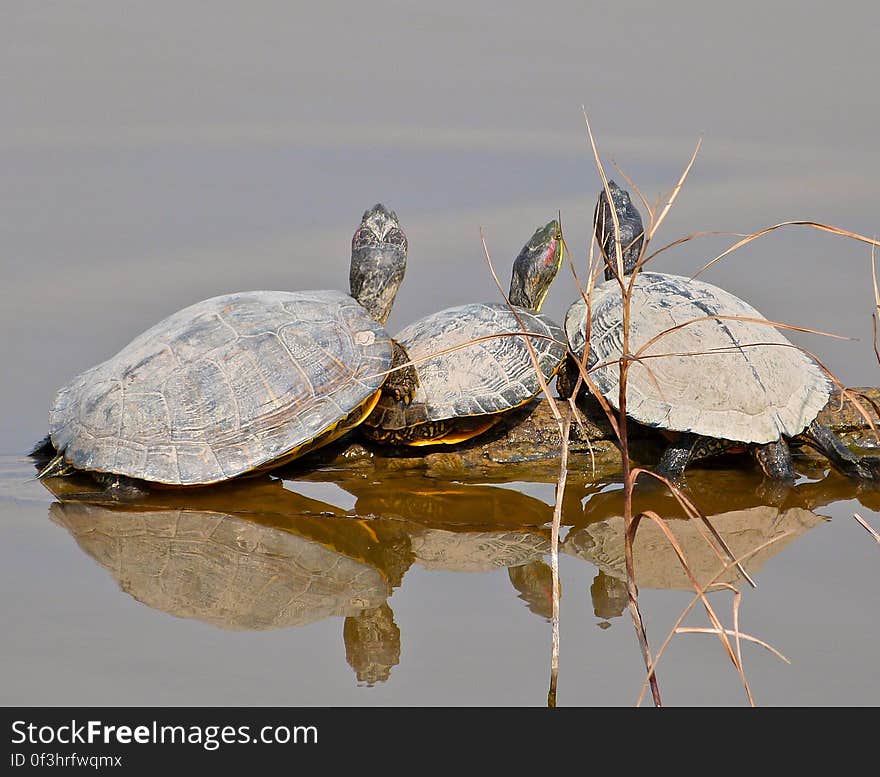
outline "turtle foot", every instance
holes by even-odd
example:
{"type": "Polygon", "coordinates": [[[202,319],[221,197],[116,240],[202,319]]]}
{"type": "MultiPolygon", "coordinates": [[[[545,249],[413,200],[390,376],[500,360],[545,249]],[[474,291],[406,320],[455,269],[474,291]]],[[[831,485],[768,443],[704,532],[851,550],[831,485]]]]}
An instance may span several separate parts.
{"type": "Polygon", "coordinates": [[[407,406],[411,404],[419,384],[419,380],[415,367],[410,362],[409,356],[405,348],[399,343],[394,340],[392,366],[395,370],[389,374],[383,386],[383,392],[394,400],[407,406]]]}

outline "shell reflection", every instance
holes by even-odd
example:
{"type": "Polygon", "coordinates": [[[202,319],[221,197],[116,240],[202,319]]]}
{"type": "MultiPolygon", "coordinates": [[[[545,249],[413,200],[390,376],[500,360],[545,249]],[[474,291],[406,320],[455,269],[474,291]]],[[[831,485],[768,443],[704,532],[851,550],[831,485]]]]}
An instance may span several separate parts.
{"type": "MultiPolygon", "coordinates": [[[[634,579],[639,589],[694,590],[690,575],[708,591],[746,582],[745,574],[756,575],[767,562],[808,531],[830,520],[813,511],[826,504],[859,495],[858,487],[834,475],[820,482],[779,489],[754,472],[731,470],[696,470],[687,477],[687,496],[699,507],[706,519],[686,518],[682,507],[663,491],[647,489],[635,493],[633,503],[633,516],[650,510],[663,518],[687,564],[687,572],[662,527],[648,516],[640,519],[633,544],[634,579]]],[[[624,549],[625,526],[621,491],[591,494],[560,545],[560,552],[589,562],[598,569],[590,590],[595,616],[605,620],[620,616],[627,607],[626,568],[624,549]]]]}
{"type": "MultiPolygon", "coordinates": [[[[54,478],[43,482],[58,500],[49,507],[49,518],[71,534],[83,551],[111,573],[122,590],[141,603],[174,616],[202,621],[223,629],[266,630],[297,627],[331,618],[341,618],[346,658],[360,684],[370,685],[387,680],[401,659],[402,635],[389,601],[412,567],[469,574],[506,570],[513,591],[532,613],[549,620],[552,609],[552,577],[549,564],[552,506],[517,489],[516,485],[467,484],[418,476],[375,479],[365,474],[340,479],[338,472],[320,472],[300,481],[281,481],[267,476],[207,489],[156,491],[136,503],[109,502],[78,478],[54,478]],[[329,481],[353,498],[353,507],[343,507],[296,492],[340,493],[319,484],[329,481]]],[[[708,522],[684,518],[672,499],[658,491],[637,492],[633,511],[654,510],[666,519],[696,578],[704,585],[739,584],[744,579],[733,558],[751,575],[801,535],[827,520],[813,510],[832,501],[861,496],[845,478],[805,484],[785,493],[765,492],[761,480],[746,472],[696,471],[688,479],[689,496],[702,507],[708,522]]],[[[605,625],[626,608],[622,496],[614,484],[572,485],[564,495],[560,552],[565,560],[587,561],[595,571],[591,592],[594,613],[605,625]]],[[[690,582],[667,538],[654,521],[641,522],[634,546],[636,581],[640,588],[690,589],[690,582]]]]}
{"type": "MultiPolygon", "coordinates": [[[[418,486],[392,492],[358,481],[344,485],[358,499],[353,511],[294,492],[279,481],[267,477],[221,487],[188,492],[159,490],[136,503],[104,502],[84,479],[68,478],[44,481],[58,500],[49,507],[49,518],[70,533],[83,551],[111,573],[123,591],[147,606],[178,617],[198,620],[228,630],[265,630],[302,626],[329,618],[344,618],[342,633],[348,661],[360,683],[370,685],[387,680],[401,656],[401,634],[388,600],[413,563],[428,569],[477,572],[545,566],[542,557],[549,552],[549,530],[542,526],[551,511],[545,503],[506,488],[418,482],[418,486]],[[444,504],[445,524],[432,518],[438,503],[444,504]],[[507,526],[493,525],[499,513],[508,517],[507,526]],[[514,516],[528,525],[517,527],[510,522],[514,516]]],[[[525,573],[510,580],[532,611],[547,618],[549,611],[547,575],[525,573]]]]}

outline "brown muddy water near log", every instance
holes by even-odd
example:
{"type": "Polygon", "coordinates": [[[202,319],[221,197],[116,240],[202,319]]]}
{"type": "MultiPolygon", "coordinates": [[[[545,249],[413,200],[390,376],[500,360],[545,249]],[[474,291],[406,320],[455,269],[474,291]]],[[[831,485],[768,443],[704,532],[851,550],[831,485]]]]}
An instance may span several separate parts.
{"type": "MultiPolygon", "coordinates": [[[[550,670],[549,527],[555,496],[551,473],[524,467],[484,474],[359,474],[324,468],[179,495],[170,491],[127,507],[93,501],[83,482],[37,483],[25,452],[44,433],[51,394],[72,376],[106,358],[163,316],[200,299],[240,289],[346,288],[350,237],[364,209],[379,200],[396,210],[409,237],[409,267],[389,324],[392,333],[419,316],[449,305],[499,298],[482,253],[480,229],[505,283],[512,258],[535,228],[560,213],[575,262],[583,268],[598,180],[585,138],[581,105],[588,108],[603,159],[619,163],[652,200],[675,183],[699,136],[704,142],[693,171],[656,239],[660,245],[701,229],[749,232],[789,219],[811,219],[872,236],[879,233],[880,165],[874,55],[880,12],[872,2],[799,14],[750,2],[723,9],[676,1],[651,10],[561,2],[550,11],[526,3],[502,15],[461,2],[409,10],[381,0],[368,8],[300,7],[266,0],[262,12],[218,2],[210,19],[194,4],[13,4],[0,31],[0,166],[0,365],[0,572],[5,627],[0,642],[0,702],[5,704],[544,705],[550,670]]],[[[875,705],[880,692],[876,661],[879,546],[852,514],[880,530],[880,498],[811,463],[799,462],[800,483],[784,500],[768,492],[749,464],[726,463],[690,475],[689,490],[733,555],[740,556],[757,589],[732,570],[718,578],[741,589],[740,629],[785,654],[788,665],[755,642],[741,646],[746,675],[758,705],[875,705]]],[[[564,495],[560,555],[561,597],[559,706],[633,704],[645,672],[629,614],[622,609],[619,483],[593,479],[579,466],[564,495]]],[[[845,335],[849,341],[792,333],[849,386],[878,386],[880,370],[872,345],[870,250],[862,244],[796,226],[754,242],[702,276],[744,298],[772,319],[845,335]]],[[[676,635],[657,669],[667,705],[745,705],[742,684],[715,636],[690,633],[676,635]]],[[[640,603],[654,650],[693,597],[675,559],[654,526],[644,524],[635,547],[640,603]]],[[[726,554],[655,493],[638,502],[667,516],[698,577],[711,579],[726,554]]],[[[689,274],[734,242],[715,235],[661,254],[652,269],[689,274]]],[[[560,321],[577,288],[564,268],[543,310],[560,321]]],[[[709,594],[727,628],[734,625],[729,591],[709,594]]],[[[696,609],[685,625],[708,625],[696,609]]]]}

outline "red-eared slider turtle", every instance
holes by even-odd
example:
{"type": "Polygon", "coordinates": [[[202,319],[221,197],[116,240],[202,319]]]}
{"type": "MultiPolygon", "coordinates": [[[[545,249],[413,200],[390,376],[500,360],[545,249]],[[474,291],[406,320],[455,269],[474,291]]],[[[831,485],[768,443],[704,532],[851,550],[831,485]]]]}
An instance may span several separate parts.
{"type": "Polygon", "coordinates": [[[545,380],[549,381],[556,373],[565,356],[564,335],[560,327],[538,311],[561,264],[562,244],[560,225],[555,219],[536,231],[515,260],[508,299],[515,310],[503,303],[474,303],[447,308],[410,324],[395,336],[414,361],[419,384],[409,405],[384,396],[360,429],[371,439],[385,443],[413,445],[454,444],[477,436],[498,422],[504,413],[533,399],[542,388],[525,336],[514,334],[524,330],[539,336],[529,338],[545,380]]]}
{"type": "MultiPolygon", "coordinates": [[[[714,285],[676,275],[639,271],[633,284],[630,308],[630,352],[634,354],[660,334],[673,328],[641,353],[652,358],[630,362],[627,386],[627,415],[637,422],[677,434],[660,461],[658,471],[674,479],[680,477],[692,460],[739,449],[751,450],[767,477],[784,481],[795,480],[787,439],[806,444],[820,451],[840,471],[854,478],[876,479],[879,471],[876,457],[859,458],[816,418],[831,395],[832,383],[817,363],[770,325],[757,322],[765,317],[746,302],[714,285]]],[[[619,361],[622,356],[622,296],[614,267],[615,239],[611,208],[603,189],[596,207],[597,234],[606,261],[605,282],[594,289],[591,298],[591,329],[588,365],[597,388],[616,409],[619,401],[619,361]]],[[[643,243],[642,221],[627,192],[609,181],[609,189],[619,223],[626,287],[639,259],[643,243]]],[[[564,325],[572,353],[583,356],[588,307],[580,298],[568,310],[564,325]]],[[[569,360],[556,386],[561,396],[570,396],[577,371],[569,360]]]]}
{"type": "Polygon", "coordinates": [[[383,390],[402,403],[411,396],[416,379],[413,367],[393,368],[409,361],[405,352],[383,329],[406,268],[407,241],[395,213],[378,204],[365,212],[352,240],[349,295],[337,290],[240,292],[211,298],[174,313],[140,335],[113,357],[73,379],[54,396],[49,416],[49,434],[41,450],[58,454],[40,476],[83,469],[120,493],[141,481],[172,486],[204,485],[281,465],[344,434],[370,413],[383,390]]]}

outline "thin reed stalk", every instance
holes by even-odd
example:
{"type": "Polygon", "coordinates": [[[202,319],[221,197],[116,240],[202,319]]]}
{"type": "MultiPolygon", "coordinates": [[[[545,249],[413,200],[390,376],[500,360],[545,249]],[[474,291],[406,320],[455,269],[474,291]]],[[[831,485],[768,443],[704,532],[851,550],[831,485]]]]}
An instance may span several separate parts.
{"type": "Polygon", "coordinates": [[[860,525],[867,530],[879,545],[880,543],[880,534],[871,526],[867,522],[862,516],[857,513],[854,513],[853,516],[860,525]]]}
{"type": "MultiPolygon", "coordinates": [[[[732,562],[724,566],[708,581],[695,589],[695,595],[681,612],[657,651],[654,664],[651,673],[655,672],[658,664],[684,620],[697,604],[704,600],[706,594],[710,589],[718,584],[718,580],[733,566],[739,566],[753,556],[774,544],[790,536],[793,532],[787,531],[776,536],[740,555],[732,562]]],[[[649,686],[649,678],[646,677],[635,703],[636,707],[640,705],[649,686]]],[[[721,584],[719,588],[736,591],[734,587],[728,584],[721,584]]],[[[680,557],[680,563],[684,563],[680,557]]]]}
{"type": "MultiPolygon", "coordinates": [[[[617,268],[615,275],[621,290],[623,312],[622,327],[622,357],[619,363],[619,392],[616,430],[619,439],[624,486],[625,563],[627,575],[628,606],[637,635],[645,664],[649,674],[649,681],[655,706],[662,707],[662,699],[656,674],[652,671],[653,663],[646,631],[638,603],[638,591],[635,576],[632,540],[638,524],[632,513],[633,480],[630,475],[630,465],[626,402],[627,375],[629,367],[630,306],[633,278],[626,288],[624,284],[624,269],[620,227],[606,175],[586,111],[583,112],[590,144],[613,220],[615,253],[613,265],[617,268]]],[[[591,313],[588,301],[587,327],[590,327],[591,313]]],[[[585,353],[589,350],[589,330],[586,337],[585,353]]],[[[650,212],[651,224],[655,223],[653,208],[650,212]]],[[[609,407],[606,411],[610,419],[614,416],[609,407]]],[[[695,153],[685,172],[692,166],[695,153]]],[[[606,262],[610,262],[610,257],[605,257],[606,262]]],[[[681,178],[677,191],[685,176],[681,178]]]]}
{"type": "MultiPolygon", "coordinates": [[[[482,229],[480,235],[486,261],[496,286],[521,328],[520,336],[525,340],[530,358],[543,393],[557,423],[560,437],[560,471],[556,485],[551,538],[551,650],[550,677],[547,701],[548,707],[556,708],[558,688],[560,642],[560,622],[559,613],[560,591],[558,558],[559,554],[558,550],[562,508],[568,470],[569,438],[572,412],[561,412],[544,376],[536,353],[530,340],[528,331],[518,310],[509,300],[495,270],[482,229]]],[[[564,250],[564,242],[560,233],[559,239],[562,243],[559,250],[564,250]]],[[[561,230],[561,215],[559,221],[561,230]]]]}
{"type": "Polygon", "coordinates": [[[551,624],[552,639],[550,684],[548,694],[548,707],[556,707],[559,669],[560,634],[560,614],[559,610],[560,596],[558,556],[558,549],[563,499],[568,473],[568,463],[569,437],[572,412],[565,413],[562,429],[560,465],[560,471],[556,487],[551,536],[551,559],[552,601],[551,624]]]}

